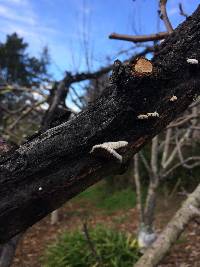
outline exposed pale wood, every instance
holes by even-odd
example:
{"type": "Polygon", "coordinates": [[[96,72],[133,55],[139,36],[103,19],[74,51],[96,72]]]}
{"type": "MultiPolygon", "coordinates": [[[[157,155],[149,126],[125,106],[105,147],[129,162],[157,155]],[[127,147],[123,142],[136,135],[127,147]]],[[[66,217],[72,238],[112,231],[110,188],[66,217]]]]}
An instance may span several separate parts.
{"type": "Polygon", "coordinates": [[[137,58],[134,65],[133,66],[133,70],[138,73],[141,74],[152,74],[153,70],[153,66],[151,62],[148,60],[142,57],[141,58],[137,58]]]}

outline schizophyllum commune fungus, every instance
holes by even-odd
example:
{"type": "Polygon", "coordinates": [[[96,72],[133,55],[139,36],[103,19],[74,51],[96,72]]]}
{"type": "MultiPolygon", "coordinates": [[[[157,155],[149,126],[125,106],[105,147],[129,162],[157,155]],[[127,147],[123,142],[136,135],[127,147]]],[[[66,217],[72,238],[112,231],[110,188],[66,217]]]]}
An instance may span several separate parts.
{"type": "Polygon", "coordinates": [[[170,99],[171,102],[173,102],[177,100],[177,96],[173,95],[170,99]]]}
{"type": "Polygon", "coordinates": [[[97,155],[99,154],[103,155],[104,153],[105,157],[108,156],[113,159],[118,161],[118,162],[122,163],[122,157],[118,152],[117,154],[116,149],[118,149],[124,147],[128,145],[128,142],[124,141],[120,141],[116,142],[108,142],[101,144],[100,144],[93,146],[90,152],[91,153],[93,153],[97,155]]]}
{"type": "Polygon", "coordinates": [[[151,113],[147,113],[148,117],[159,117],[159,113],[155,111],[156,112],[151,113]]]}
{"type": "Polygon", "coordinates": [[[159,117],[159,114],[156,110],[155,112],[144,114],[140,114],[136,117],[139,119],[148,119],[150,117],[159,117]]]}
{"type": "Polygon", "coordinates": [[[192,58],[188,58],[187,61],[187,63],[192,64],[198,64],[199,63],[197,59],[192,58]]]}
{"type": "Polygon", "coordinates": [[[141,114],[136,117],[139,119],[148,119],[148,115],[144,114],[141,114]]]}

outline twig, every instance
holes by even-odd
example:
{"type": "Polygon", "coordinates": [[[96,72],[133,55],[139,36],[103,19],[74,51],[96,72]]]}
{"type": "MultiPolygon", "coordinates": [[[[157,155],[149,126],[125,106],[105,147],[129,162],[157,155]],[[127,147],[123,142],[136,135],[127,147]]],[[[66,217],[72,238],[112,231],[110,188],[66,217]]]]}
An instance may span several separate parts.
{"type": "Polygon", "coordinates": [[[166,7],[167,0],[160,0],[160,6],[161,18],[163,21],[165,25],[168,32],[171,33],[173,32],[173,28],[167,14],[166,7]]]}
{"type": "Polygon", "coordinates": [[[25,105],[16,110],[10,110],[6,107],[5,107],[2,105],[0,105],[0,111],[2,108],[2,110],[10,115],[15,115],[16,113],[20,113],[21,112],[29,106],[27,105],[25,105]]]}
{"type": "Polygon", "coordinates": [[[27,108],[27,109],[23,111],[21,115],[11,124],[8,128],[9,131],[13,130],[14,127],[23,119],[28,115],[37,107],[45,103],[45,100],[42,101],[37,103],[32,105],[32,106],[27,108]]]}
{"type": "Polygon", "coordinates": [[[147,171],[149,176],[152,176],[153,174],[153,173],[150,166],[147,161],[147,160],[141,150],[139,153],[139,155],[142,161],[145,168],[146,168],[146,172],[147,171]]]}
{"type": "Polygon", "coordinates": [[[154,176],[156,176],[158,172],[158,136],[156,136],[152,139],[151,154],[151,168],[153,172],[154,176]]]}
{"type": "Polygon", "coordinates": [[[188,18],[188,14],[185,13],[183,9],[182,3],[179,3],[179,7],[180,15],[185,16],[183,17],[188,18]]]}
{"type": "Polygon", "coordinates": [[[84,222],[83,225],[83,231],[85,235],[86,239],[88,243],[89,248],[90,248],[92,253],[96,260],[97,260],[98,264],[99,267],[103,267],[102,260],[100,256],[98,254],[92,241],[90,237],[87,225],[87,222],[84,222]]]}
{"type": "Polygon", "coordinates": [[[172,198],[177,190],[179,186],[181,183],[181,179],[179,178],[176,183],[171,192],[169,195],[169,199],[173,199],[172,198]]]}
{"type": "Polygon", "coordinates": [[[109,39],[113,39],[129,41],[134,42],[144,42],[157,40],[161,40],[166,38],[169,34],[170,33],[164,32],[160,32],[158,33],[146,35],[130,35],[124,34],[112,33],[109,35],[109,39]]]}
{"type": "MultiPolygon", "coordinates": [[[[70,88],[72,92],[76,97],[82,106],[80,109],[82,109],[86,104],[83,99],[83,96],[79,96],[76,90],[73,86],[70,86],[70,88]]],[[[71,93],[71,98],[73,98],[72,95],[71,93]]]]}
{"type": "Polygon", "coordinates": [[[164,142],[164,146],[162,156],[161,162],[161,166],[163,167],[165,163],[168,156],[170,144],[170,140],[172,135],[172,129],[167,129],[166,134],[166,136],[164,142]]]}
{"type": "Polygon", "coordinates": [[[191,129],[194,130],[200,130],[200,127],[196,126],[192,126],[191,129]]]}
{"type": "Polygon", "coordinates": [[[198,161],[192,164],[187,164],[185,158],[184,160],[183,155],[181,149],[181,142],[179,142],[177,134],[176,136],[176,144],[178,151],[178,155],[181,163],[183,167],[188,168],[186,169],[191,169],[199,165],[199,163],[200,157],[196,156],[191,157],[190,156],[191,160],[195,159],[198,161]]]}
{"type": "Polygon", "coordinates": [[[197,114],[193,115],[195,114],[191,114],[184,118],[180,118],[176,121],[168,125],[170,126],[167,126],[167,129],[176,127],[181,126],[191,120],[197,118],[199,118],[199,115],[197,114]]]}
{"type": "MultiPolygon", "coordinates": [[[[163,169],[165,169],[169,166],[176,156],[178,152],[178,150],[177,145],[172,151],[170,155],[163,164],[163,169]]],[[[179,142],[182,143],[187,139],[191,132],[191,128],[188,128],[181,138],[179,142]]]]}
{"type": "Polygon", "coordinates": [[[143,223],[144,221],[144,212],[142,200],[141,182],[141,180],[139,170],[139,153],[135,154],[133,159],[134,171],[134,178],[136,189],[137,204],[137,208],[139,213],[140,219],[140,223],[143,223]]]}
{"type": "Polygon", "coordinates": [[[184,165],[185,168],[190,169],[191,169],[200,165],[200,157],[194,156],[192,157],[187,157],[189,158],[185,159],[183,163],[182,162],[178,163],[172,167],[164,173],[161,174],[162,181],[165,178],[172,172],[179,167],[184,165]],[[195,163],[188,165],[186,165],[187,162],[191,162],[189,161],[196,161],[195,163]]]}

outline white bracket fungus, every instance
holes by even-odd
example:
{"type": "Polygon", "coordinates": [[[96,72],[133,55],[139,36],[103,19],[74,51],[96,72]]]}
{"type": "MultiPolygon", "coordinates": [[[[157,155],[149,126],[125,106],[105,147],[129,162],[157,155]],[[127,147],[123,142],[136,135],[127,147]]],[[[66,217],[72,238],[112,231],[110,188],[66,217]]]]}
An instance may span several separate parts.
{"type": "Polygon", "coordinates": [[[192,64],[198,64],[198,60],[196,59],[188,58],[187,61],[187,63],[192,64]]]}
{"type": "Polygon", "coordinates": [[[136,117],[139,119],[148,119],[150,117],[159,117],[159,113],[155,111],[155,112],[145,114],[141,114],[136,117]]]}
{"type": "Polygon", "coordinates": [[[170,99],[171,102],[175,102],[177,100],[177,96],[173,95],[170,99]]]}
{"type": "Polygon", "coordinates": [[[114,150],[127,146],[128,144],[128,142],[124,141],[119,141],[117,142],[108,142],[101,144],[100,144],[93,146],[91,151],[90,152],[90,153],[94,153],[98,155],[99,154],[108,158],[113,158],[119,162],[122,163],[122,156],[114,150]]]}

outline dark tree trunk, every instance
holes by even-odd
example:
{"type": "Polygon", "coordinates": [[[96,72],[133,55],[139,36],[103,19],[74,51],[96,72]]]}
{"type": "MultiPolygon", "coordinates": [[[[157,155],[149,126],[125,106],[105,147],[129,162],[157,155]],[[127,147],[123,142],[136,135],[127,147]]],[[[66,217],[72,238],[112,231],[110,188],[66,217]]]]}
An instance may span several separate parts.
{"type": "Polygon", "coordinates": [[[191,65],[187,63],[187,58],[194,58],[200,61],[200,7],[196,12],[162,43],[152,62],[153,66],[153,73],[139,73],[135,71],[132,64],[121,65],[119,61],[115,63],[113,73],[108,86],[101,97],[84,111],[71,120],[47,131],[29,141],[16,150],[0,158],[0,242],[5,242],[18,233],[23,231],[71,198],[109,174],[122,172],[123,168],[132,156],[149,140],[163,129],[181,113],[185,110],[199,91],[200,85],[199,75],[200,73],[198,65],[191,65]],[[123,140],[130,142],[128,147],[120,150],[124,160],[122,166],[116,162],[96,158],[89,153],[93,146],[100,143],[123,140]],[[146,119],[140,119],[140,115],[144,115],[148,113],[152,113],[157,116],[150,116],[146,119]],[[177,101],[169,101],[173,95],[177,96],[177,101]]]}
{"type": "Polygon", "coordinates": [[[4,245],[0,246],[0,267],[7,267],[11,266],[12,263],[15,255],[15,250],[16,252],[17,245],[22,235],[23,234],[19,234],[17,235],[11,239],[6,243],[4,245]]]}

